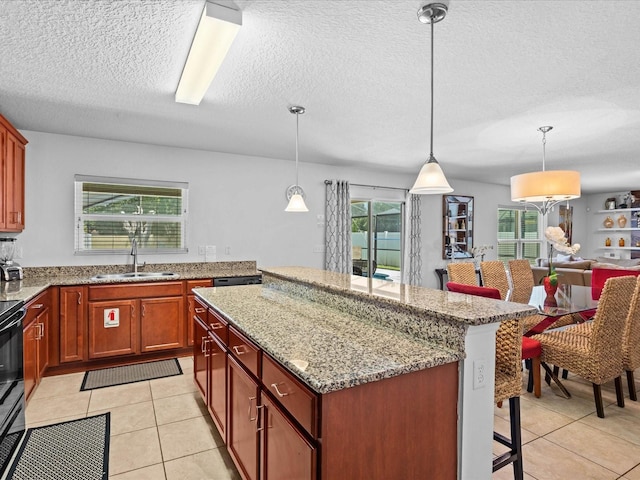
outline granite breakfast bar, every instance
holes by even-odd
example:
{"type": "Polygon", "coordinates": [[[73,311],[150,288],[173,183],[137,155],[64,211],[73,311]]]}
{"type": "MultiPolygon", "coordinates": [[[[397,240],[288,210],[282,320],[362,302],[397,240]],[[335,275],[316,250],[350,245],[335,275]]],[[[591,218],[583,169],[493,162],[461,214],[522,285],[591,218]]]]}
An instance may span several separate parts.
{"type": "MultiPolygon", "coordinates": [[[[263,286],[195,289],[196,296],[214,319],[210,325],[228,325],[228,345],[216,344],[227,353],[228,402],[222,434],[232,458],[245,478],[279,478],[367,479],[410,478],[491,478],[491,442],[493,426],[493,376],[494,335],[500,320],[530,315],[532,311],[526,306],[307,268],[283,267],[262,269],[263,286]],[[244,428],[240,422],[254,422],[248,448],[233,430],[244,428]],[[482,362],[485,370],[482,385],[473,389],[473,361],[482,362]],[[236,396],[242,375],[251,380],[242,402],[236,396]],[[257,354],[254,368],[245,363],[252,348],[257,354]]],[[[208,344],[199,346],[211,362],[214,334],[205,332],[208,344]]],[[[200,370],[196,354],[196,382],[200,370]]]]}

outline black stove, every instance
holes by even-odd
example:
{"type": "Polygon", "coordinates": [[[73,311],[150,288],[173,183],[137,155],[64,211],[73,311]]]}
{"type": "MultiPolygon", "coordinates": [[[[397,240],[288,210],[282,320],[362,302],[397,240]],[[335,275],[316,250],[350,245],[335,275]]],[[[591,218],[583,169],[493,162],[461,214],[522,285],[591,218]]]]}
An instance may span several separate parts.
{"type": "Polygon", "coordinates": [[[5,301],[0,301],[0,318],[11,315],[20,309],[24,305],[23,301],[15,300],[9,300],[5,301]]]}

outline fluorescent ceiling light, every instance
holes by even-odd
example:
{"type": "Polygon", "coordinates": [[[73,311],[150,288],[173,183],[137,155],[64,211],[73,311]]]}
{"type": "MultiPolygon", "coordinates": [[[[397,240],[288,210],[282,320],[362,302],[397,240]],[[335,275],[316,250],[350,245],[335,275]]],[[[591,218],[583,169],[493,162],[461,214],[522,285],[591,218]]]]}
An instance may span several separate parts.
{"type": "Polygon", "coordinates": [[[222,5],[206,2],[205,6],[190,49],[175,96],[175,102],[199,105],[204,95],[218,71],[242,24],[242,15],[240,11],[222,5]]]}

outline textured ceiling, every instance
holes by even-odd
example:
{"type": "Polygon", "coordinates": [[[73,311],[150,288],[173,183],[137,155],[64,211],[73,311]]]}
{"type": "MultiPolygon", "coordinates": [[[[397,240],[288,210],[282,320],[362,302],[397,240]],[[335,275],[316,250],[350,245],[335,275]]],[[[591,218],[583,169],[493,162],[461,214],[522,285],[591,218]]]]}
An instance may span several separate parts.
{"type": "MultiPolygon", "coordinates": [[[[415,19],[420,0],[235,0],[243,15],[243,25],[219,73],[199,107],[174,103],[174,94],[203,5],[204,0],[6,0],[0,3],[0,111],[21,129],[176,146],[294,160],[295,118],[286,109],[291,104],[303,105],[308,112],[300,118],[300,161],[417,173],[429,150],[429,27],[415,19]]],[[[614,191],[640,188],[640,123],[640,1],[526,1],[452,0],[445,20],[435,26],[435,91],[434,152],[448,177],[507,184],[511,175],[541,169],[541,124],[556,127],[547,137],[547,169],[579,169],[584,192],[614,191]]]]}

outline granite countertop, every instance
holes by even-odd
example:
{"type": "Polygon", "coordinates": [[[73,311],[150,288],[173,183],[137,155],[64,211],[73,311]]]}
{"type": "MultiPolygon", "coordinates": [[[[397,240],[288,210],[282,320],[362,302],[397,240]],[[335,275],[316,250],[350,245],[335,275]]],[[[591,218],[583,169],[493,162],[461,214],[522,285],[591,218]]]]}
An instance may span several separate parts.
{"type": "Polygon", "coordinates": [[[106,274],[126,273],[131,271],[131,265],[62,266],[50,267],[23,267],[24,279],[0,283],[0,301],[11,300],[21,300],[26,302],[51,286],[90,285],[168,281],[223,277],[234,277],[255,275],[261,273],[257,270],[255,261],[238,261],[236,262],[214,262],[159,264],[149,264],[139,270],[141,272],[171,272],[178,275],[170,278],[162,277],[93,279],[95,275],[106,274]]]}
{"type": "Polygon", "coordinates": [[[260,285],[250,286],[194,289],[194,293],[225,316],[229,322],[275,359],[286,367],[311,389],[319,393],[326,393],[460,360],[464,355],[386,328],[362,318],[337,311],[325,305],[294,297],[260,285]]]}
{"type": "Polygon", "coordinates": [[[472,326],[493,323],[512,318],[520,318],[538,313],[536,308],[528,305],[497,300],[387,281],[332,272],[304,267],[272,267],[260,269],[264,274],[292,282],[328,290],[338,294],[347,294],[351,296],[376,300],[376,302],[419,314],[427,312],[436,319],[472,326]]]}

